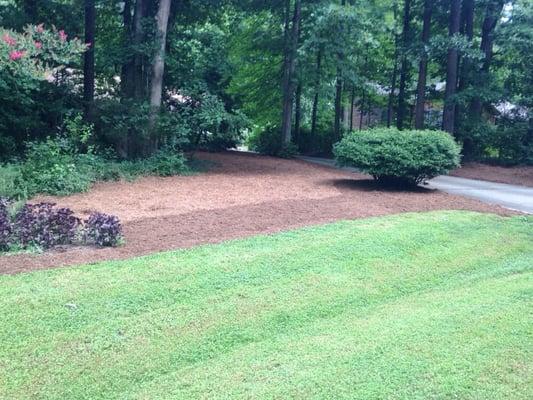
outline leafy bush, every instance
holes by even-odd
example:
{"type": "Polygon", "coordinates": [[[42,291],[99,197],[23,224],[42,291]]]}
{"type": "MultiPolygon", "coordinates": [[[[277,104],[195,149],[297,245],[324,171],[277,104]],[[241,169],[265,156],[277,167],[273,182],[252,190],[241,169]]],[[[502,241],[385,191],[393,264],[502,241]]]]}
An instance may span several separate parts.
{"type": "Polygon", "coordinates": [[[189,170],[187,165],[185,156],[180,152],[170,147],[164,147],[149,158],[145,162],[147,174],[153,174],[161,176],[171,176],[188,172],[189,170]]]}
{"type": "Polygon", "coordinates": [[[489,146],[497,150],[497,162],[504,165],[529,164],[533,164],[533,134],[528,120],[516,117],[505,116],[500,119],[493,135],[491,134],[489,146]]]}
{"type": "Polygon", "coordinates": [[[14,212],[15,207],[6,198],[0,198],[0,252],[16,249],[26,249],[30,247],[35,247],[43,249],[48,249],[58,245],[83,244],[89,244],[101,246],[116,246],[121,242],[122,238],[120,221],[117,217],[100,213],[93,213],[84,223],[74,215],[73,211],[67,208],[58,208],[52,203],[24,204],[18,212],[14,212]]]}
{"type": "Polygon", "coordinates": [[[84,223],[84,229],[85,239],[87,243],[91,243],[103,247],[115,246],[120,243],[122,236],[122,228],[119,219],[115,216],[102,213],[92,213],[84,223]]]}
{"type": "Polygon", "coordinates": [[[8,161],[11,155],[16,155],[20,150],[24,141],[41,138],[52,130],[64,111],[64,107],[73,105],[76,95],[72,95],[72,90],[65,83],[72,78],[64,67],[78,62],[82,53],[88,48],[80,39],[69,39],[64,31],[55,29],[45,29],[42,24],[37,26],[27,25],[22,33],[0,27],[0,105],[0,148],[2,156],[7,155],[8,161]],[[54,82],[46,81],[53,73],[54,82]]]}
{"type": "Polygon", "coordinates": [[[21,165],[21,174],[22,178],[26,183],[29,195],[40,193],[46,193],[54,195],[66,195],[78,192],[83,192],[88,190],[94,178],[83,166],[87,166],[71,146],[70,142],[64,137],[50,138],[43,142],[32,142],[27,145],[26,158],[25,162],[21,165]]]}
{"type": "Polygon", "coordinates": [[[319,127],[313,135],[311,129],[303,126],[297,139],[298,150],[303,154],[326,156],[331,156],[334,139],[334,133],[329,126],[319,127]]]}
{"type": "Polygon", "coordinates": [[[28,190],[27,185],[23,178],[22,179],[21,169],[19,164],[7,164],[0,167],[0,197],[4,197],[10,199],[23,199],[28,197],[28,190]]]}
{"type": "Polygon", "coordinates": [[[253,132],[248,139],[247,143],[251,151],[252,150],[262,154],[281,157],[285,158],[289,158],[297,154],[297,149],[295,145],[291,143],[286,147],[282,146],[281,131],[279,127],[272,125],[270,125],[262,130],[253,132]]]}
{"type": "Polygon", "coordinates": [[[337,162],[343,166],[353,166],[371,175],[380,182],[407,185],[414,185],[439,175],[448,173],[452,169],[458,167],[460,159],[460,147],[449,134],[441,131],[415,130],[408,130],[400,131],[394,128],[377,128],[368,130],[353,132],[347,135],[338,143],[334,147],[334,152],[337,162]]]}
{"type": "Polygon", "coordinates": [[[78,232],[80,225],[80,221],[69,208],[55,208],[55,204],[51,203],[40,203],[38,204],[25,204],[15,217],[14,230],[14,234],[18,243],[23,247],[27,247],[32,245],[47,249],[57,245],[70,244],[74,241],[78,232]]]}
{"type": "Polygon", "coordinates": [[[8,209],[9,204],[8,200],[4,198],[0,198],[0,251],[4,251],[8,250],[11,244],[12,226],[8,209]]]}

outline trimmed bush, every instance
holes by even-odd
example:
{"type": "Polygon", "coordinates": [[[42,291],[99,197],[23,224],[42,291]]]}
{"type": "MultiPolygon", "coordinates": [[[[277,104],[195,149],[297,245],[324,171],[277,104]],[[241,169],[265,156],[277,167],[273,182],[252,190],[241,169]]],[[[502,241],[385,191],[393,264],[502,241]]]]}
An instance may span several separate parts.
{"type": "Polygon", "coordinates": [[[446,174],[451,170],[459,166],[460,160],[460,147],[449,134],[441,131],[419,130],[406,130],[400,131],[394,128],[378,128],[362,131],[356,131],[348,134],[338,143],[334,147],[334,154],[339,166],[351,166],[371,175],[377,180],[385,184],[406,185],[415,185],[439,175],[446,174]]]}
{"type": "Polygon", "coordinates": [[[115,246],[119,244],[122,239],[122,228],[119,219],[115,216],[102,213],[92,213],[84,223],[85,227],[85,239],[86,243],[94,244],[103,247],[115,246]]]}

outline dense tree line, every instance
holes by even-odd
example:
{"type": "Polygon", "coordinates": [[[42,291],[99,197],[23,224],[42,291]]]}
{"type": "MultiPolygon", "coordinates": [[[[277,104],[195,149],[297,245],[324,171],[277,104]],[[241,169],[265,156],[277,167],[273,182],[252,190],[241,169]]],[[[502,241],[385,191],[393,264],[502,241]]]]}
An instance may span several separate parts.
{"type": "Polygon", "coordinates": [[[232,147],[249,134],[257,136],[269,132],[281,150],[296,146],[301,152],[328,153],[345,131],[377,125],[394,125],[399,129],[444,129],[463,144],[463,157],[497,159],[503,162],[533,162],[533,126],[533,4],[527,0],[342,0],[334,1],[312,0],[134,0],[114,1],[92,0],[9,0],[0,5],[0,26],[20,32],[27,24],[59,27],[71,37],[80,36],[88,46],[81,59],[64,60],[67,67],[57,71],[53,80],[42,80],[30,88],[21,88],[8,79],[9,71],[3,68],[0,87],[3,109],[0,115],[0,145],[4,158],[19,151],[25,142],[53,135],[69,114],[82,112],[87,123],[94,125],[96,144],[111,148],[122,158],[145,157],[169,143],[182,149],[232,147]]]}

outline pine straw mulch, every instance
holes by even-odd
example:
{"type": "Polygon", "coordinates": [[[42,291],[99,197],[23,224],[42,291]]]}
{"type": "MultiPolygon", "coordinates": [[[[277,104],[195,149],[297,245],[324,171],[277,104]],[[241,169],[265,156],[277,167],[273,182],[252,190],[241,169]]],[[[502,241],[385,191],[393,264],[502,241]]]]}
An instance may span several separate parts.
{"type": "Polygon", "coordinates": [[[494,182],[533,187],[533,166],[520,166],[508,167],[496,166],[478,163],[465,163],[462,167],[452,172],[451,175],[466,178],[484,180],[494,182]]]}
{"type": "Polygon", "coordinates": [[[190,176],[179,176],[167,178],[153,177],[142,178],[134,182],[109,182],[96,184],[89,192],[62,198],[40,197],[31,201],[52,201],[72,209],[82,217],[95,210],[117,215],[122,220],[126,244],[120,247],[104,249],[73,247],[36,254],[20,254],[0,257],[0,273],[16,273],[46,268],[91,263],[106,260],[124,259],[160,251],[218,242],[258,234],[265,234],[310,225],[321,224],[343,219],[351,219],[406,212],[448,209],[470,210],[508,215],[513,213],[500,207],[487,205],[474,200],[422,188],[411,191],[385,190],[379,188],[365,175],[355,174],[298,160],[286,160],[243,153],[228,152],[224,153],[199,153],[196,157],[214,163],[208,172],[190,176]]]}

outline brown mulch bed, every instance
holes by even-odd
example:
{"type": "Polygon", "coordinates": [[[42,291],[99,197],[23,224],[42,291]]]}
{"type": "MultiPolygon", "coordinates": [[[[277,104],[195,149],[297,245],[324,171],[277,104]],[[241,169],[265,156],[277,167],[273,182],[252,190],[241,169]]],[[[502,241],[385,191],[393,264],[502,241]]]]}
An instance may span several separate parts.
{"type": "Polygon", "coordinates": [[[494,182],[526,186],[533,187],[533,166],[521,166],[509,167],[495,166],[478,163],[466,163],[460,168],[452,172],[451,175],[466,178],[484,180],[494,182]]]}
{"type": "Polygon", "coordinates": [[[197,157],[215,163],[209,172],[191,176],[180,176],[167,178],[149,177],[132,182],[110,182],[97,184],[90,192],[62,198],[41,197],[33,201],[47,200],[69,207],[82,216],[96,210],[117,215],[123,223],[126,244],[117,248],[98,249],[94,248],[67,248],[62,251],[56,250],[41,254],[20,254],[0,257],[0,273],[14,273],[54,267],[90,263],[106,260],[123,259],[159,251],[193,246],[206,243],[214,243],[255,234],[268,233],[343,219],[350,219],[413,211],[423,211],[443,209],[464,209],[508,215],[510,211],[473,200],[421,188],[410,192],[379,189],[365,176],[295,160],[285,160],[249,154],[227,152],[214,154],[200,153],[197,157]]]}

